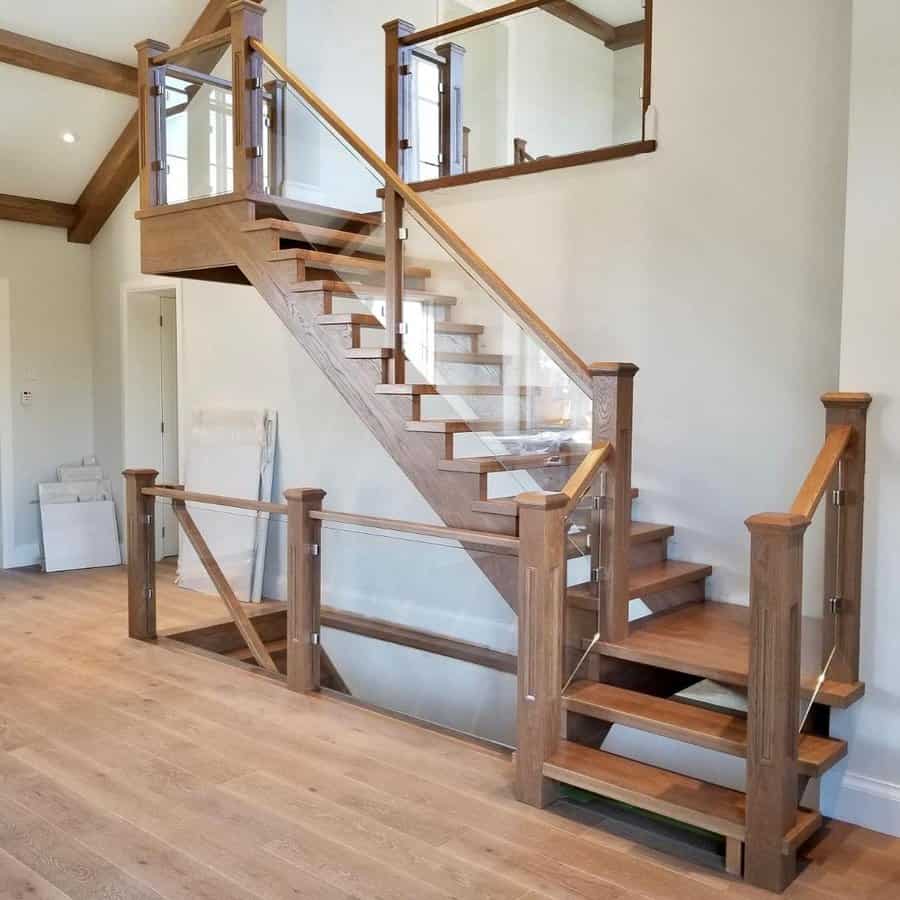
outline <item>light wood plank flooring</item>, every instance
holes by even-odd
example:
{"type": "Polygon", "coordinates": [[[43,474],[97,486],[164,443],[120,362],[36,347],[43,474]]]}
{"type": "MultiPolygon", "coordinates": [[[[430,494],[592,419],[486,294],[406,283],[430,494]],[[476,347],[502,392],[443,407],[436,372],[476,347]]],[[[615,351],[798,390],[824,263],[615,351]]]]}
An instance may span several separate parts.
{"type": "MultiPolygon", "coordinates": [[[[709,854],[699,848],[680,860],[660,851],[666,840],[621,817],[565,801],[542,813],[519,804],[512,797],[509,757],[326,697],[293,695],[280,685],[219,663],[126,639],[125,570],[110,569],[60,575],[26,572],[0,573],[0,897],[39,900],[137,898],[192,900],[399,898],[561,898],[706,900],[766,896],[700,864],[709,854]]],[[[805,854],[806,870],[785,896],[798,900],[861,897],[883,900],[900,896],[900,841],[836,823],[805,854]]],[[[168,577],[160,586],[160,628],[184,627],[222,617],[220,603],[173,588],[168,577]]]]}

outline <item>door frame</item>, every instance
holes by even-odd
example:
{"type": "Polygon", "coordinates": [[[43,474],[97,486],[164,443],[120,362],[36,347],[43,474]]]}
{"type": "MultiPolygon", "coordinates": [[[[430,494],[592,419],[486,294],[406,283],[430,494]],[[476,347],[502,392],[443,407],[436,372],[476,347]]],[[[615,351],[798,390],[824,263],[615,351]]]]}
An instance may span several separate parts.
{"type": "Polygon", "coordinates": [[[13,568],[16,564],[16,550],[14,529],[15,511],[13,409],[12,395],[13,387],[11,351],[12,347],[11,332],[12,326],[11,294],[9,278],[0,278],[0,533],[2,540],[0,547],[0,569],[13,568]]]}
{"type": "MultiPolygon", "coordinates": [[[[183,280],[161,277],[157,278],[144,278],[122,284],[120,298],[120,363],[121,367],[120,388],[120,405],[121,457],[124,465],[128,465],[128,431],[127,427],[129,406],[128,387],[129,356],[128,347],[129,330],[128,307],[129,299],[136,295],[157,294],[174,291],[175,299],[177,414],[178,464],[178,479],[182,482],[184,470],[184,447],[183,440],[184,404],[182,384],[184,370],[183,359],[183,280]]],[[[123,533],[122,538],[124,546],[128,537],[123,533]]]]}

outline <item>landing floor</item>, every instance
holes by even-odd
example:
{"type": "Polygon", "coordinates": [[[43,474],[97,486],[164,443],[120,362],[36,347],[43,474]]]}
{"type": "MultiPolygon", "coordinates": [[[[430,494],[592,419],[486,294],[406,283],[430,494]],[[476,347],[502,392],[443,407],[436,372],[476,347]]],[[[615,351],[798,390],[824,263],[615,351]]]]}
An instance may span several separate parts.
{"type": "MultiPolygon", "coordinates": [[[[177,898],[181,900],[399,898],[564,898],[706,900],[765,896],[691,860],[677,860],[640,841],[662,841],[624,821],[604,823],[604,813],[563,802],[542,813],[513,800],[508,757],[325,697],[297,696],[279,685],[216,662],[126,639],[124,569],[49,576],[32,572],[0,573],[0,896],[49,900],[109,898],[177,898]]],[[[807,868],[786,896],[795,900],[900,897],[900,841],[834,823],[815,847],[806,849],[807,868]]],[[[160,585],[160,628],[188,626],[222,616],[219,603],[160,585]]]]}

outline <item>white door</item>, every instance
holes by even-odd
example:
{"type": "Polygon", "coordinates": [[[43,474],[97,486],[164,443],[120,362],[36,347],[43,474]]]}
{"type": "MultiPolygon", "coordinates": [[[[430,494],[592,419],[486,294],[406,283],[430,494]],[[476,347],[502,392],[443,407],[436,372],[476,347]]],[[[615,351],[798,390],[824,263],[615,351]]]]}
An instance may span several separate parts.
{"type": "MultiPolygon", "coordinates": [[[[158,471],[160,483],[175,483],[178,479],[177,362],[177,336],[174,294],[166,293],[135,292],[129,295],[126,309],[127,323],[125,442],[126,467],[154,468],[158,471]]],[[[160,501],[157,505],[156,526],[157,559],[178,554],[178,530],[170,504],[160,501]]]]}

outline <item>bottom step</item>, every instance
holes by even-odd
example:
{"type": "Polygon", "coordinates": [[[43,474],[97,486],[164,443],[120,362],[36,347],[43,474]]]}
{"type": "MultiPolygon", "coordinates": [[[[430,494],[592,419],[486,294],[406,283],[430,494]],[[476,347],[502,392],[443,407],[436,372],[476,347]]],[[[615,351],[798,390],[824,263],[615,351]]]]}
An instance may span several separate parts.
{"type": "MultiPolygon", "coordinates": [[[[745,818],[745,795],[739,792],[592,748],[562,740],[557,751],[542,767],[545,777],[726,837],[744,841],[746,835],[745,818]]],[[[801,810],[794,828],[784,838],[783,852],[788,853],[807,840],[821,826],[821,816],[817,812],[801,810]]]]}

